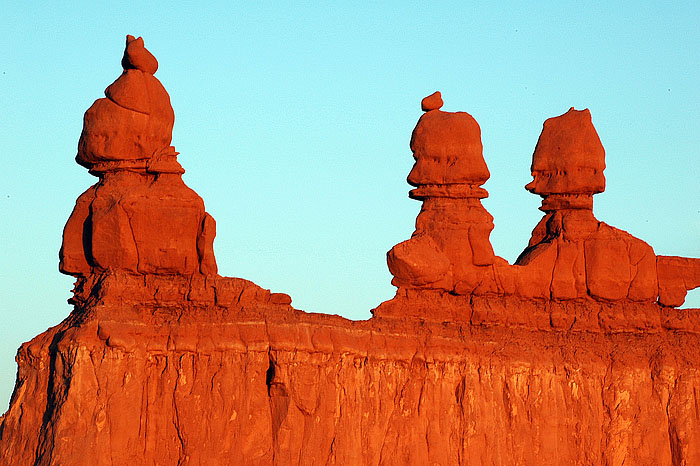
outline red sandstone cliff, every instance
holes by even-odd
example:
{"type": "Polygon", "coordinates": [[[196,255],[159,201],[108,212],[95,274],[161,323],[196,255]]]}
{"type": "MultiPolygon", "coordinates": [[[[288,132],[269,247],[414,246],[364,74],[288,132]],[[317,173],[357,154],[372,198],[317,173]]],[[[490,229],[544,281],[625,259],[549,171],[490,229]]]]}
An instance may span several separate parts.
{"type": "Polygon", "coordinates": [[[400,297],[391,304],[413,312],[452,311],[452,319],[433,320],[376,318],[363,322],[295,311],[277,296],[241,279],[176,280],[114,273],[102,276],[97,287],[66,321],[22,346],[18,354],[19,375],[10,410],[4,415],[0,429],[0,464],[209,464],[350,464],[355,465],[438,464],[442,465],[495,464],[691,465],[700,463],[700,421],[699,407],[700,312],[633,306],[592,308],[584,304],[556,305],[536,301],[474,300],[458,297],[400,297]]]}
{"type": "Polygon", "coordinates": [[[492,219],[481,204],[489,174],[481,152],[480,127],[469,114],[441,112],[442,98],[436,93],[423,101],[424,114],[411,138],[416,164],[409,177],[411,196],[423,202],[413,237],[389,251],[388,263],[398,289],[396,297],[378,306],[371,320],[359,322],[292,309],[289,295],[269,292],[244,279],[218,277],[212,247],[215,225],[199,197],[182,183],[182,171],[171,143],[172,113],[167,95],[154,76],[158,64],[139,39],[128,36],[122,75],[87,112],[77,160],[100,180],[79,198],[64,231],[60,270],[76,277],[72,313],[66,320],[19,348],[18,377],[10,408],[0,419],[0,465],[237,465],[341,464],[346,465],[700,465],[700,310],[677,310],[687,290],[700,285],[698,259],[656,256],[647,243],[592,217],[592,196],[604,189],[604,151],[587,111],[572,111],[546,122],[533,158],[533,181],[527,189],[543,197],[544,218],[514,266],[495,255],[489,241],[492,219]]]}

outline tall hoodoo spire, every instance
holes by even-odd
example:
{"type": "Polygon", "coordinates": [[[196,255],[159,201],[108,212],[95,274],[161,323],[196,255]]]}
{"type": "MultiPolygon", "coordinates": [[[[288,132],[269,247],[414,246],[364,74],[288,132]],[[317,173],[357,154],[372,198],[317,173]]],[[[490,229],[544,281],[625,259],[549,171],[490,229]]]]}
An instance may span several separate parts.
{"type": "Polygon", "coordinates": [[[171,144],[174,115],[168,93],[154,74],[159,66],[156,58],[145,48],[143,39],[128,35],[122,61],[123,73],[105,91],[105,98],[99,99],[86,111],[76,161],[101,180],[79,197],[74,210],[66,225],[60,256],[60,270],[68,275],[82,276],[108,269],[124,270],[135,273],[174,274],[215,274],[217,270],[213,250],[215,220],[205,212],[203,200],[181,180],[184,170],[177,160],[177,153],[171,144]]]}
{"type": "Polygon", "coordinates": [[[460,294],[469,294],[480,286],[490,288],[494,282],[492,265],[496,260],[489,239],[493,226],[492,218],[480,202],[489,195],[481,186],[487,181],[490,175],[482,154],[481,131],[475,119],[466,112],[443,112],[441,94],[437,92],[421,100],[421,106],[424,112],[413,131],[410,147],[416,162],[406,181],[416,188],[410,191],[410,197],[423,202],[421,211],[416,221],[416,230],[411,239],[394,246],[387,256],[389,269],[394,276],[392,283],[399,287],[445,289],[460,294]]]}
{"type": "Polygon", "coordinates": [[[489,239],[493,226],[492,217],[480,203],[488,194],[482,187],[490,175],[482,154],[481,132],[478,123],[466,112],[441,112],[442,103],[441,93],[437,92],[423,99],[421,106],[424,112],[412,134],[411,143],[415,163],[407,181],[414,187],[409,196],[423,202],[412,237],[392,248],[387,255],[389,269],[394,277],[392,283],[401,290],[436,290],[454,295],[508,295],[523,299],[590,300],[605,302],[630,301],[676,306],[682,304],[687,290],[700,286],[700,259],[656,256],[650,245],[628,233],[596,219],[593,213],[593,195],[605,191],[605,151],[587,109],[579,111],[572,108],[562,115],[546,120],[533,155],[531,170],[534,180],[526,186],[527,190],[542,197],[541,210],[546,214],[534,229],[528,245],[513,266],[495,255],[489,239]]]}

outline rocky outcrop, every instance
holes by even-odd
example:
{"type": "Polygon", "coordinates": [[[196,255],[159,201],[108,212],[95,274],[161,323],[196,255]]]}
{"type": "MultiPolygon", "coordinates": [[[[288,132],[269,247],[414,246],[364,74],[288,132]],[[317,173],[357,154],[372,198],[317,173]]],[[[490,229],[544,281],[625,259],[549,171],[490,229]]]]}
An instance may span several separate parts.
{"type": "Polygon", "coordinates": [[[493,228],[492,218],[479,201],[488,195],[480,186],[488,180],[489,173],[483,158],[479,126],[471,116],[462,112],[453,113],[441,112],[442,100],[438,92],[422,100],[424,112],[413,133],[411,147],[416,161],[407,181],[416,188],[410,192],[410,197],[424,201],[412,238],[395,246],[387,255],[388,266],[394,277],[392,283],[400,288],[435,289],[462,295],[509,295],[557,300],[590,300],[594,306],[599,302],[657,302],[663,306],[681,306],[687,291],[700,286],[700,259],[657,256],[648,244],[626,232],[599,221],[593,216],[593,195],[605,191],[605,151],[594,127],[589,110],[577,111],[571,108],[566,114],[546,120],[533,155],[532,170],[533,180],[525,189],[543,198],[541,210],[546,214],[534,229],[528,245],[513,266],[494,254],[488,237],[493,228]]]}
{"type": "Polygon", "coordinates": [[[63,323],[22,346],[18,354],[19,375],[10,410],[4,415],[0,432],[0,464],[221,464],[231,465],[346,464],[387,465],[406,464],[530,464],[691,465],[700,461],[700,424],[697,413],[700,351],[700,314],[670,309],[661,315],[656,306],[611,306],[595,311],[589,307],[549,306],[545,303],[483,300],[470,303],[466,297],[428,292],[414,313],[445,312],[438,320],[420,320],[408,312],[403,319],[374,319],[362,322],[292,310],[285,295],[274,295],[244,280],[218,277],[193,280],[108,272],[76,292],[76,311],[63,323]]]}
{"type": "Polygon", "coordinates": [[[533,156],[533,182],[526,188],[541,197],[544,216],[519,260],[512,265],[495,255],[489,240],[493,220],[481,203],[489,173],[483,156],[479,124],[470,114],[442,112],[439,92],[427,97],[410,145],[417,161],[409,176],[412,197],[423,202],[412,238],[392,248],[387,257],[397,296],[374,309],[372,319],[358,322],[293,309],[289,295],[271,292],[243,279],[218,276],[213,252],[214,224],[198,195],[185,186],[170,136],[173,118],[168,95],[154,76],[158,64],[139,39],[128,36],[122,75],[88,111],[76,159],[100,180],[79,198],[65,229],[60,258],[60,270],[76,277],[71,314],[62,323],[22,345],[17,354],[18,375],[9,410],[0,419],[0,465],[329,465],[685,465],[700,464],[700,310],[677,310],[687,290],[700,285],[699,259],[656,256],[650,246],[629,234],[594,219],[591,197],[604,189],[604,151],[587,111],[572,111],[547,121],[533,156]]]}
{"type": "Polygon", "coordinates": [[[122,62],[123,74],[105,90],[106,98],[98,99],[85,113],[83,130],[78,147],[77,162],[99,178],[99,182],[80,195],[65,227],[60,255],[60,271],[78,277],[113,269],[149,274],[216,274],[217,270],[213,249],[216,221],[205,212],[203,200],[182,181],[184,170],[177,160],[177,153],[171,143],[174,116],[168,93],[154,75],[158,66],[156,59],[144,46],[143,39],[127,35],[127,43],[122,62]]]}
{"type": "Polygon", "coordinates": [[[388,266],[394,277],[392,283],[398,287],[419,287],[436,288],[460,294],[495,291],[494,264],[497,260],[488,238],[493,228],[493,219],[480,202],[489,195],[481,186],[487,181],[490,175],[483,157],[480,126],[472,116],[464,112],[441,112],[442,100],[437,92],[423,100],[422,107],[426,112],[420,119],[411,137],[411,147],[416,161],[407,181],[416,188],[410,192],[410,197],[424,201],[416,222],[416,230],[411,239],[397,245],[387,254],[388,266]]]}
{"type": "Polygon", "coordinates": [[[591,121],[589,110],[577,111],[572,108],[563,115],[547,120],[533,155],[532,170],[534,181],[526,186],[529,191],[543,198],[541,209],[546,215],[535,228],[528,247],[519,257],[515,264],[531,269],[540,269],[547,278],[549,290],[553,299],[568,299],[589,296],[598,300],[617,301],[621,300],[656,301],[659,294],[655,253],[649,245],[627,233],[597,220],[593,214],[593,195],[604,191],[605,152],[591,121]]]}

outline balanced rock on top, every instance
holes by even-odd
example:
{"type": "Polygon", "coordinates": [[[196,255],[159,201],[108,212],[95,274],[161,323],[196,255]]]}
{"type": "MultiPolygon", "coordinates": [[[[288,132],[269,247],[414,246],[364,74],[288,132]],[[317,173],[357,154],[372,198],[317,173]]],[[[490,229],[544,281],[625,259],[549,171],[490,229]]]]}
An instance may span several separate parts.
{"type": "Polygon", "coordinates": [[[489,179],[489,172],[482,154],[481,132],[478,123],[466,112],[441,112],[442,100],[438,92],[423,99],[421,106],[426,113],[420,118],[412,134],[411,143],[415,163],[407,181],[415,187],[409,196],[423,202],[412,238],[396,245],[387,254],[388,267],[395,278],[391,282],[399,288],[442,290],[455,295],[509,295],[527,299],[578,300],[656,302],[666,306],[677,306],[683,303],[687,290],[700,286],[700,259],[656,256],[651,246],[630,234],[596,219],[593,213],[593,196],[605,190],[605,151],[587,109],[579,111],[572,108],[564,114],[546,120],[533,155],[531,170],[533,181],[526,186],[527,190],[542,197],[541,210],[546,214],[534,229],[527,247],[512,266],[495,254],[488,238],[493,228],[492,217],[480,203],[488,194],[481,186],[489,179]]]}
{"type": "Polygon", "coordinates": [[[143,39],[127,35],[126,48],[122,61],[123,71],[120,77],[105,90],[105,98],[99,99],[85,112],[83,130],[78,147],[77,162],[92,171],[97,172],[107,170],[116,162],[131,162],[137,166],[145,166],[145,162],[165,151],[170,152],[174,114],[168,93],[154,74],[158,66],[157,61],[149,51],[145,49],[143,39]]]}
{"type": "Polygon", "coordinates": [[[494,220],[481,204],[481,200],[489,195],[482,187],[490,175],[482,154],[481,131],[475,119],[466,112],[441,112],[442,100],[438,91],[423,99],[421,106],[424,111],[413,132],[410,145],[415,163],[406,181],[415,188],[409,192],[410,197],[423,202],[412,238],[396,245],[387,254],[388,266],[394,277],[392,283],[399,287],[443,289],[461,294],[468,294],[480,287],[495,292],[494,270],[491,266],[496,260],[489,239],[494,220]]]}
{"type": "Polygon", "coordinates": [[[83,129],[78,146],[77,162],[99,178],[99,182],[80,195],[65,227],[60,255],[60,270],[66,274],[82,277],[109,269],[145,274],[216,274],[217,269],[213,251],[216,221],[205,211],[202,199],[183,183],[182,176],[184,170],[177,160],[177,153],[171,143],[174,115],[168,94],[160,82],[153,76],[158,66],[157,60],[144,46],[143,39],[127,36],[125,52],[122,61],[123,73],[105,92],[106,98],[98,99],[85,113],[83,129]]]}

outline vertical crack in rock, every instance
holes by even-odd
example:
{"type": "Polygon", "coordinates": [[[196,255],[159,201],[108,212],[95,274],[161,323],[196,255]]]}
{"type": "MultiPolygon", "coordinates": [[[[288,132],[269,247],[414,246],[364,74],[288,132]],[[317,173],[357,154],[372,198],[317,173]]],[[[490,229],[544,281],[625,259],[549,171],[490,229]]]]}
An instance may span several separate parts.
{"type": "Polygon", "coordinates": [[[272,425],[272,439],[275,453],[280,448],[279,439],[279,432],[286,418],[289,409],[290,399],[287,389],[283,381],[279,379],[280,375],[278,373],[275,359],[273,355],[273,349],[268,350],[268,368],[266,372],[266,380],[272,425]]]}
{"type": "Polygon", "coordinates": [[[56,332],[51,341],[48,348],[49,358],[49,366],[46,390],[46,404],[41,423],[39,434],[39,442],[36,453],[37,463],[48,462],[52,461],[52,457],[54,442],[54,426],[53,424],[62,404],[65,400],[63,393],[68,391],[70,387],[70,377],[63,377],[63,373],[66,369],[62,354],[58,348],[58,344],[63,338],[65,331],[61,330],[56,332]]]}
{"type": "Polygon", "coordinates": [[[674,466],[682,466],[681,457],[681,450],[680,441],[676,427],[670,415],[670,409],[671,397],[670,399],[670,392],[666,403],[665,408],[669,446],[671,454],[672,464],[674,466]]]}
{"type": "Polygon", "coordinates": [[[179,441],[180,450],[178,462],[178,466],[183,463],[187,455],[186,451],[186,446],[181,429],[180,415],[181,415],[177,400],[178,391],[180,388],[180,372],[182,369],[182,359],[185,354],[179,354],[178,362],[174,367],[176,375],[175,382],[172,394],[172,399],[173,417],[172,422],[175,429],[175,432],[179,441]]]}
{"type": "MultiPolygon", "coordinates": [[[[138,240],[134,231],[132,223],[132,215],[124,208],[124,212],[126,216],[128,228],[130,233],[131,239],[133,242],[135,251],[136,259],[136,270],[143,270],[143,266],[140,257],[138,240]]],[[[155,297],[155,291],[154,293],[154,299],[155,297]]]]}

